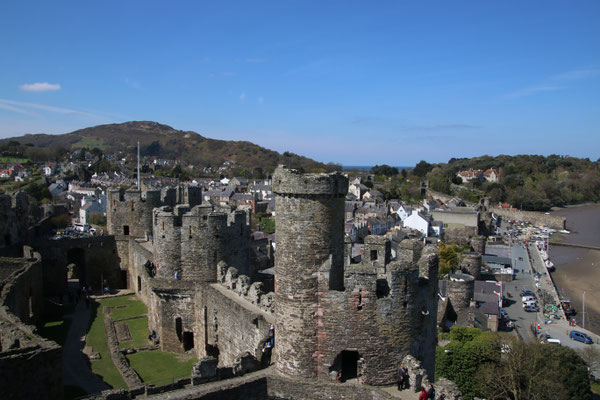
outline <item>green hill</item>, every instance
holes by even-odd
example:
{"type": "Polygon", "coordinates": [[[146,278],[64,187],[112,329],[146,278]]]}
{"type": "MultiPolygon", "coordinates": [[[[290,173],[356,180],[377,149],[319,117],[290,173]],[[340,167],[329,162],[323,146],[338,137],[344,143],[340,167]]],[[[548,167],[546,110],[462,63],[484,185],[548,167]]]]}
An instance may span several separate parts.
{"type": "Polygon", "coordinates": [[[303,168],[307,171],[332,170],[339,166],[324,164],[290,152],[279,153],[259,146],[247,141],[229,141],[206,138],[195,132],[177,130],[169,126],[149,121],[132,121],[119,124],[112,124],[95,126],[60,135],[32,134],[0,140],[0,147],[6,147],[15,142],[35,148],[47,148],[73,150],[84,148],[90,149],[99,148],[105,154],[124,152],[135,153],[138,140],[142,154],[159,158],[180,160],[200,167],[221,165],[226,161],[231,161],[238,167],[251,169],[260,168],[266,171],[270,171],[280,164],[303,168]]]}

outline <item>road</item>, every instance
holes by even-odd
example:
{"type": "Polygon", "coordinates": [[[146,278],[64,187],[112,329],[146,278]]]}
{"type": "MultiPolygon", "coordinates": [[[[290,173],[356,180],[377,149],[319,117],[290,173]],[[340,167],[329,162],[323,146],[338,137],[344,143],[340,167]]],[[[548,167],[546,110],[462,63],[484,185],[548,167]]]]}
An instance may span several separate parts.
{"type": "MultiPolygon", "coordinates": [[[[525,341],[537,340],[535,335],[530,328],[532,324],[539,324],[543,332],[560,341],[562,345],[570,347],[576,350],[589,350],[592,346],[600,351],[600,337],[580,327],[571,327],[564,316],[559,320],[553,320],[546,325],[542,311],[536,313],[523,311],[520,294],[523,289],[528,289],[536,293],[536,282],[534,276],[535,271],[542,273],[539,282],[541,289],[551,293],[557,303],[558,296],[551,280],[547,274],[546,270],[534,244],[528,244],[530,257],[529,257],[525,245],[518,241],[512,243],[510,247],[515,273],[515,281],[505,284],[505,308],[509,317],[515,324],[517,334],[525,341]],[[593,339],[594,344],[590,345],[569,339],[569,332],[574,329],[586,333],[593,339]],[[509,291],[512,295],[512,299],[506,299],[509,291]]],[[[592,371],[596,376],[600,376],[600,370],[592,371]]]]}

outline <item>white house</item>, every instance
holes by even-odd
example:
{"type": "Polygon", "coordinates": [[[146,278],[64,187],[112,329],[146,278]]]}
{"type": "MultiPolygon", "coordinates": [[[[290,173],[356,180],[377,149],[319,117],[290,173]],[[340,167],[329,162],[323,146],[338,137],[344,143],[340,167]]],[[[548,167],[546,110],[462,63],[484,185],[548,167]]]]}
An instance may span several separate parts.
{"type": "Polygon", "coordinates": [[[402,204],[396,211],[396,213],[402,221],[403,221],[410,216],[413,212],[412,207],[402,204]]]}
{"type": "Polygon", "coordinates": [[[430,228],[431,220],[430,216],[421,212],[414,212],[403,221],[404,227],[410,228],[419,231],[425,235],[428,236],[430,228]]]}
{"type": "Polygon", "coordinates": [[[89,223],[88,219],[90,214],[94,212],[98,212],[103,213],[105,212],[105,207],[103,208],[103,204],[97,202],[87,201],[84,205],[80,207],[79,212],[79,219],[80,223],[85,224],[89,223]]]}
{"type": "Polygon", "coordinates": [[[42,168],[43,175],[44,174],[46,176],[50,176],[54,174],[54,170],[52,166],[47,165],[42,168]]]}

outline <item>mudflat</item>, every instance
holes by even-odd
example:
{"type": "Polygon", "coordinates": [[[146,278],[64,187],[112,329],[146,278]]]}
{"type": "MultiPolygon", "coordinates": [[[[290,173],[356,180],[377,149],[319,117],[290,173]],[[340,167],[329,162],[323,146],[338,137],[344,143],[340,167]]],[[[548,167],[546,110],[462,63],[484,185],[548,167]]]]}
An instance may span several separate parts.
{"type": "MultiPolygon", "coordinates": [[[[570,299],[577,312],[576,318],[578,325],[582,325],[583,311],[582,302],[585,291],[585,327],[595,333],[600,335],[600,251],[587,249],[556,246],[550,246],[550,258],[557,270],[551,275],[561,295],[570,299]]],[[[559,240],[565,243],[596,246],[600,246],[600,204],[588,204],[571,206],[552,212],[567,218],[567,229],[571,231],[569,235],[555,234],[551,240],[559,240]]]]}

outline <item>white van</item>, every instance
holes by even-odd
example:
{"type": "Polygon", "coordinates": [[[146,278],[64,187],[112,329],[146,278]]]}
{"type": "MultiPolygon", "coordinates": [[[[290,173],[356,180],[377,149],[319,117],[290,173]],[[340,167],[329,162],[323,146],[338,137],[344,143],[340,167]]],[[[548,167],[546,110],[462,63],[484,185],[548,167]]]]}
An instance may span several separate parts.
{"type": "Polygon", "coordinates": [[[90,228],[90,226],[86,224],[78,223],[74,223],[74,227],[76,231],[81,232],[88,232],[90,228]]]}
{"type": "Polygon", "coordinates": [[[528,306],[536,306],[537,304],[537,300],[531,300],[523,302],[523,307],[528,306]]]}
{"type": "Polygon", "coordinates": [[[537,301],[536,297],[532,296],[523,296],[522,298],[522,302],[524,303],[530,301],[537,301]]]}

